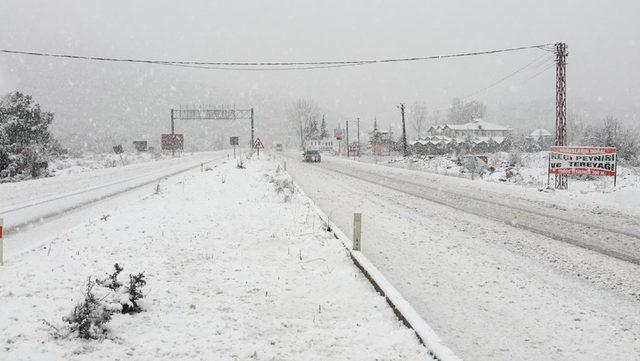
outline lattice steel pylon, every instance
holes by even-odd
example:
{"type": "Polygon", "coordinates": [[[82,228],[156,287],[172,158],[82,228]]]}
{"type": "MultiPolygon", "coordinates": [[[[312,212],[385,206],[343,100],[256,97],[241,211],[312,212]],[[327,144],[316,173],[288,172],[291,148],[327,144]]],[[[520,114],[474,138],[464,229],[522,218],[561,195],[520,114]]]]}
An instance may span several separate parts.
{"type": "MultiPolygon", "coordinates": [[[[556,122],[555,133],[556,137],[555,142],[555,146],[566,146],[567,140],[566,107],[566,67],[567,47],[566,43],[558,43],[555,45],[556,61],[556,122]]],[[[567,189],[568,185],[567,175],[555,174],[555,189],[567,189]]]]}
{"type": "MultiPolygon", "coordinates": [[[[185,108],[171,109],[171,134],[174,135],[174,120],[225,120],[250,119],[251,125],[251,139],[250,148],[254,143],[254,108],[247,109],[223,108],[215,108],[211,106],[197,106],[193,105],[185,108]]],[[[175,156],[175,147],[172,147],[172,152],[175,156]]]]}

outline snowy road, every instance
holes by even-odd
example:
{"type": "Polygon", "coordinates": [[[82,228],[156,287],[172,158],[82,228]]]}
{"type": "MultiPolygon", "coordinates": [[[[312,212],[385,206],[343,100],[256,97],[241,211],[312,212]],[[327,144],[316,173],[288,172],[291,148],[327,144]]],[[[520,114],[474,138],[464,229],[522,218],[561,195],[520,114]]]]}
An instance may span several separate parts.
{"type": "MultiPolygon", "coordinates": [[[[178,158],[154,161],[113,168],[108,168],[82,173],[23,182],[0,184],[0,215],[4,218],[5,230],[7,235],[6,246],[6,253],[9,257],[38,243],[41,235],[46,235],[49,230],[36,228],[44,228],[41,223],[55,218],[57,223],[68,227],[86,218],[81,214],[89,211],[89,206],[102,210],[107,208],[93,207],[98,203],[138,189],[143,186],[156,183],[161,180],[194,169],[199,169],[200,164],[227,158],[227,151],[195,153],[178,158]],[[64,220],[57,219],[63,215],[64,220]]],[[[117,203],[112,202],[111,207],[117,203]]]]}
{"type": "MultiPolygon", "coordinates": [[[[322,166],[327,169],[431,201],[449,206],[465,212],[503,222],[510,225],[528,230],[559,240],[613,257],[640,265],[640,225],[636,216],[624,217],[619,213],[613,216],[600,213],[596,214],[575,209],[570,210],[549,204],[545,205],[523,198],[515,200],[504,194],[464,187],[464,185],[447,183],[452,178],[439,176],[435,178],[421,179],[426,173],[385,168],[333,158],[322,166]]],[[[478,183],[468,180],[459,180],[472,186],[478,183]]]]}
{"type": "Polygon", "coordinates": [[[596,214],[565,208],[478,188],[467,180],[327,158],[320,164],[305,164],[289,157],[287,166],[294,179],[343,230],[349,233],[353,211],[364,211],[363,250],[453,350],[464,359],[487,360],[598,360],[635,360],[640,353],[640,268],[635,262],[638,258],[637,220],[610,212],[596,214]]]}

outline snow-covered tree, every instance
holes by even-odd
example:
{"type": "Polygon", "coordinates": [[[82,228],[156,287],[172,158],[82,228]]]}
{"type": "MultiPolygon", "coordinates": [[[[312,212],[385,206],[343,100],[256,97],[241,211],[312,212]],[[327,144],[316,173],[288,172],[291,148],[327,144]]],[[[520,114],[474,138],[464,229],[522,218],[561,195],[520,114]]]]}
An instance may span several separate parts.
{"type": "Polygon", "coordinates": [[[316,121],[316,131],[317,129],[317,120],[320,114],[320,108],[313,100],[303,99],[299,99],[292,103],[287,110],[287,117],[300,140],[300,145],[303,146],[305,141],[309,139],[311,125],[314,120],[316,121]]]}
{"type": "Polygon", "coordinates": [[[323,118],[321,122],[320,131],[320,138],[328,138],[329,136],[329,134],[327,130],[327,125],[323,115],[323,118]]]}
{"type": "Polygon", "coordinates": [[[615,117],[606,117],[601,125],[590,125],[583,128],[580,145],[601,146],[617,147],[619,158],[629,161],[634,164],[640,163],[640,131],[624,127],[615,117]]]}
{"type": "Polygon", "coordinates": [[[0,177],[12,176],[18,173],[29,171],[33,177],[37,176],[39,167],[52,153],[60,153],[62,149],[49,132],[49,128],[54,118],[53,113],[42,111],[39,104],[35,103],[31,96],[15,91],[4,96],[0,101],[0,177]]]}

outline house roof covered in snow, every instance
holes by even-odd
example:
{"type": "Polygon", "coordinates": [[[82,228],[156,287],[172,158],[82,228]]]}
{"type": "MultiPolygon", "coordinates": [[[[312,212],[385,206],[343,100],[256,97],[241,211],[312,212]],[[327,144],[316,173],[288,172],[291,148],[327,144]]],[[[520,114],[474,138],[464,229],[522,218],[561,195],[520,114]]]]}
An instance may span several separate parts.
{"type": "Polygon", "coordinates": [[[494,130],[498,131],[502,130],[506,131],[511,130],[511,128],[496,124],[487,122],[481,119],[475,119],[471,122],[462,124],[445,124],[442,129],[446,128],[456,130],[494,130]]]}
{"type": "Polygon", "coordinates": [[[551,137],[553,136],[550,132],[545,129],[536,129],[530,133],[530,137],[534,138],[538,138],[543,137],[543,138],[547,137],[551,137]]]}

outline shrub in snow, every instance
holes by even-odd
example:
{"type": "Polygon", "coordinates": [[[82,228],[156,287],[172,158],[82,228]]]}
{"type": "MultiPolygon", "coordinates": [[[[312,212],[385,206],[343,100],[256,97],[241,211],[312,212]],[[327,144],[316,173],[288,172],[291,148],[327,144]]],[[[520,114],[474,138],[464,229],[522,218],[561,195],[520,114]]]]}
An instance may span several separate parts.
{"type": "Polygon", "coordinates": [[[83,300],[77,304],[69,315],[63,318],[65,325],[64,331],[43,320],[44,324],[52,328],[54,337],[59,338],[65,338],[72,336],[84,339],[90,339],[101,340],[107,337],[109,330],[106,325],[110,321],[113,314],[118,313],[131,314],[138,313],[143,310],[139,303],[144,296],[142,289],[146,284],[146,279],[144,273],[140,273],[133,275],[129,274],[129,282],[124,285],[118,278],[123,269],[117,262],[114,266],[114,272],[102,279],[98,279],[94,282],[89,277],[86,287],[83,300]],[[98,288],[94,289],[97,284],[98,288]]]}
{"type": "Polygon", "coordinates": [[[126,313],[128,314],[141,312],[142,310],[138,302],[140,300],[145,296],[140,289],[146,285],[145,273],[140,273],[136,275],[129,275],[129,284],[125,288],[125,294],[127,297],[127,301],[124,303],[121,302],[122,306],[122,313],[126,313]]]}
{"type": "Polygon", "coordinates": [[[107,278],[103,279],[96,279],[96,283],[101,286],[108,288],[116,292],[122,285],[118,280],[118,275],[123,271],[123,267],[121,267],[117,262],[114,266],[115,271],[111,274],[107,274],[107,278]]]}
{"type": "Polygon", "coordinates": [[[289,176],[283,173],[277,168],[274,174],[267,174],[265,175],[268,179],[269,182],[273,184],[275,190],[278,194],[282,194],[285,202],[289,202],[290,201],[295,189],[294,183],[289,176]]]}
{"type": "Polygon", "coordinates": [[[87,284],[84,296],[84,300],[77,304],[71,314],[63,318],[64,322],[68,323],[69,332],[68,335],[75,335],[80,338],[87,339],[104,339],[108,333],[109,330],[106,325],[111,319],[112,314],[112,310],[110,309],[97,298],[93,291],[94,284],[89,277],[87,284]]]}
{"type": "Polygon", "coordinates": [[[116,262],[113,274],[107,274],[106,278],[97,280],[98,285],[109,289],[114,292],[109,294],[104,298],[104,302],[110,305],[109,307],[115,312],[120,312],[126,314],[138,313],[142,311],[139,302],[144,296],[141,290],[146,284],[144,273],[133,275],[129,274],[129,281],[126,285],[117,278],[124,269],[116,262]]]}

